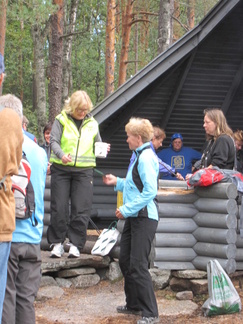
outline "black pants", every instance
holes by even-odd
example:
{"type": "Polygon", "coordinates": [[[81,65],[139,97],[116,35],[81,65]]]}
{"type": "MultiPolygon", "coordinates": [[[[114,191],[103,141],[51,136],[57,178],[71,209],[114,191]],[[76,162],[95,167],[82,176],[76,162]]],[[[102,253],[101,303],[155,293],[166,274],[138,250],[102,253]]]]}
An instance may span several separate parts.
{"type": "Polygon", "coordinates": [[[144,317],[158,317],[158,310],[152,282],[151,276],[148,270],[149,262],[148,260],[151,249],[151,245],[155,234],[158,222],[147,218],[137,217],[134,218],[130,217],[126,219],[121,239],[119,264],[124,277],[124,286],[126,298],[126,306],[135,310],[141,310],[144,317]]]}
{"type": "Polygon", "coordinates": [[[92,207],[93,189],[93,169],[82,169],[78,172],[64,171],[54,167],[52,167],[51,180],[51,222],[47,232],[47,238],[49,243],[63,243],[66,237],[80,250],[84,247],[86,240],[86,234],[92,207]],[[69,197],[71,201],[71,213],[69,218],[69,197]]]}

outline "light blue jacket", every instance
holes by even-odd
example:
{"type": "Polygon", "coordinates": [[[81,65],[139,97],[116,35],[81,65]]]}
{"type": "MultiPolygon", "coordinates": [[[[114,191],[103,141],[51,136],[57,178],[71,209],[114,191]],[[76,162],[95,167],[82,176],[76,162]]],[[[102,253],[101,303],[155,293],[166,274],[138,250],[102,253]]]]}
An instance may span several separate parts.
{"type": "Polygon", "coordinates": [[[134,162],[129,168],[125,179],[117,177],[117,184],[114,190],[123,192],[123,206],[119,207],[120,211],[125,218],[130,217],[137,217],[140,210],[147,207],[148,218],[158,220],[158,213],[156,205],[153,199],[156,197],[158,188],[158,181],[159,167],[158,160],[151,148],[145,149],[144,148],[151,144],[146,143],[141,146],[135,151],[136,156],[134,162]],[[133,169],[136,162],[138,158],[138,152],[141,151],[143,152],[139,155],[138,172],[143,185],[142,193],[140,192],[134,182],[133,173],[133,169]]]}
{"type": "Polygon", "coordinates": [[[39,244],[41,241],[43,229],[44,209],[44,195],[45,183],[47,167],[47,156],[43,148],[39,147],[34,141],[24,134],[23,150],[31,166],[31,181],[34,189],[35,195],[35,217],[39,224],[35,227],[33,227],[30,219],[22,220],[16,220],[16,228],[13,234],[12,242],[19,243],[26,243],[39,244]]]}

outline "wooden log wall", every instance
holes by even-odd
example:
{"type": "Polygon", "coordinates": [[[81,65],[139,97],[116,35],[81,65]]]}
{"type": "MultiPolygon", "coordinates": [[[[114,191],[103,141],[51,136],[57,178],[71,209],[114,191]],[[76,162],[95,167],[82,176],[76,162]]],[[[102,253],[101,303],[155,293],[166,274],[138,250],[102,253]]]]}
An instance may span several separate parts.
{"type": "Polygon", "coordinates": [[[188,189],[185,182],[170,181],[165,182],[161,179],[158,193],[159,209],[159,224],[155,238],[154,257],[154,265],[162,269],[193,269],[206,270],[207,263],[211,259],[217,259],[229,274],[238,270],[236,262],[237,252],[237,225],[237,214],[239,209],[237,205],[237,198],[238,194],[235,185],[230,183],[223,183],[204,188],[188,189]]]}
{"type": "Polygon", "coordinates": [[[46,183],[44,195],[44,220],[43,233],[41,243],[41,249],[44,250],[51,250],[50,245],[47,240],[47,229],[50,223],[51,202],[51,177],[49,174],[46,178],[46,183]]]}
{"type": "Polygon", "coordinates": [[[237,219],[237,230],[236,235],[237,233],[236,244],[237,248],[236,255],[236,266],[237,270],[243,270],[243,196],[240,195],[238,199],[237,219]]]}
{"type": "MultiPolygon", "coordinates": [[[[151,261],[153,265],[161,269],[171,269],[178,270],[193,269],[206,270],[207,263],[211,259],[217,259],[228,273],[232,273],[238,270],[243,270],[243,237],[240,236],[240,227],[243,228],[243,208],[235,185],[231,183],[222,183],[207,187],[202,187],[194,189],[188,189],[185,182],[160,180],[158,194],[157,196],[159,205],[159,221],[157,231],[155,237],[153,249],[151,253],[151,261]]],[[[102,219],[110,223],[115,219],[115,212],[117,200],[113,187],[109,187],[103,184],[102,177],[94,172],[94,193],[92,209],[92,218],[95,222],[102,219]]],[[[43,237],[40,247],[44,250],[50,250],[46,237],[47,228],[50,222],[50,199],[51,195],[50,184],[50,175],[46,181],[46,186],[44,199],[45,203],[45,211],[43,237]]],[[[115,247],[112,249],[111,256],[115,258],[119,258],[119,240],[115,247]]],[[[125,176],[125,170],[112,170],[113,174],[123,177],[125,176]]],[[[124,221],[118,221],[118,230],[122,232],[124,221]]],[[[110,172],[109,170],[101,169],[105,174],[110,172]]]]}

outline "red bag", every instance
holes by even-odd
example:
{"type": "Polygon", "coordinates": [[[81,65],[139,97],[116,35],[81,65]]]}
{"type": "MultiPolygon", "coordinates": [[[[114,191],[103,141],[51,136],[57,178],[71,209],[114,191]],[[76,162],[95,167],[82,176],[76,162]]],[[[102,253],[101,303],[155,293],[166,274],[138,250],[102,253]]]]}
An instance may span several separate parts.
{"type": "Polygon", "coordinates": [[[222,181],[224,178],[225,180],[225,175],[218,169],[211,169],[205,168],[207,169],[201,169],[194,173],[187,181],[188,186],[195,186],[193,187],[200,186],[209,186],[213,184],[222,181]]]}

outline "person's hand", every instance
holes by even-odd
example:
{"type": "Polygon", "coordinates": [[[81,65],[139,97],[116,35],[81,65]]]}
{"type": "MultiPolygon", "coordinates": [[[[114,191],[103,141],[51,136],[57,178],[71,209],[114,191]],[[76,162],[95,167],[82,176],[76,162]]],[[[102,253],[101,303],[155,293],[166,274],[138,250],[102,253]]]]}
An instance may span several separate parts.
{"type": "Polygon", "coordinates": [[[65,164],[69,162],[72,162],[72,159],[70,154],[64,154],[62,157],[62,162],[65,164]]]}
{"type": "Polygon", "coordinates": [[[107,148],[107,155],[108,153],[109,151],[110,153],[110,147],[111,147],[110,143],[108,143],[107,148]]]}
{"type": "Polygon", "coordinates": [[[191,173],[189,174],[187,174],[185,178],[186,181],[190,179],[189,178],[193,175],[191,173]]]}
{"type": "Polygon", "coordinates": [[[185,180],[183,176],[179,173],[177,171],[176,176],[176,178],[179,180],[184,181],[185,180]]]}
{"type": "Polygon", "coordinates": [[[117,218],[120,219],[124,219],[124,217],[118,208],[117,210],[116,208],[116,212],[115,213],[117,218]]]}
{"type": "Polygon", "coordinates": [[[49,162],[48,161],[47,171],[47,175],[50,175],[51,173],[51,169],[50,168],[52,164],[49,162]]]}
{"type": "Polygon", "coordinates": [[[116,185],[117,183],[117,177],[111,174],[110,174],[103,176],[103,182],[107,185],[116,185]]]}

